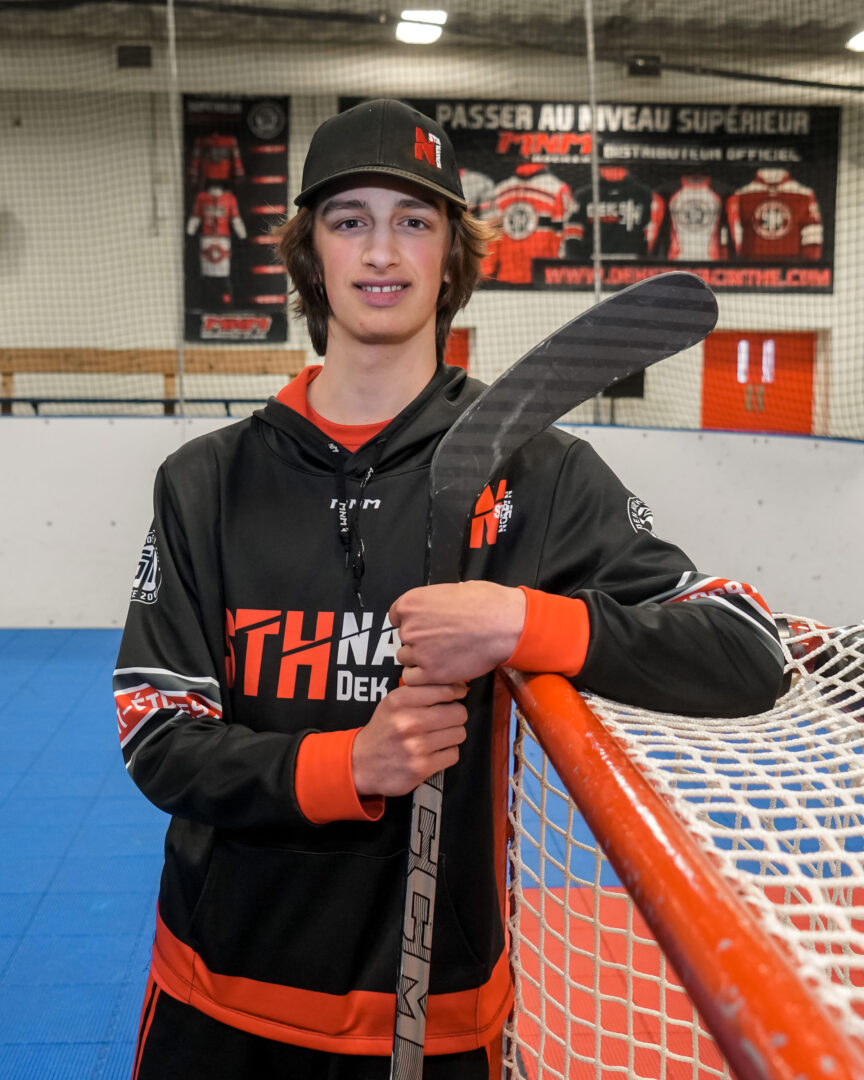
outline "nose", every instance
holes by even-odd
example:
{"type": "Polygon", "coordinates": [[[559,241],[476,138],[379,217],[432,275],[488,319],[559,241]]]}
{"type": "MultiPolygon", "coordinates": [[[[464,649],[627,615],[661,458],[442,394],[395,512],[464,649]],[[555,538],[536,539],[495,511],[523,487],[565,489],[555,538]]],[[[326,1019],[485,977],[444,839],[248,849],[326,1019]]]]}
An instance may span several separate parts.
{"type": "Polygon", "coordinates": [[[388,268],[398,263],[399,259],[398,248],[396,240],[390,227],[386,223],[381,223],[370,229],[367,235],[367,243],[363,252],[364,263],[369,266],[378,269],[388,268]]]}

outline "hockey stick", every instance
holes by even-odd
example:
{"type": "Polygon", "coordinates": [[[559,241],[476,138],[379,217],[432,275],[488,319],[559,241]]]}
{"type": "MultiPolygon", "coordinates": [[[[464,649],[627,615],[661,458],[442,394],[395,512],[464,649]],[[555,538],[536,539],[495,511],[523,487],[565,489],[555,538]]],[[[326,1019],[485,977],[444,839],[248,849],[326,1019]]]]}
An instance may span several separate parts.
{"type": "MultiPolygon", "coordinates": [[[[561,416],[615,382],[701,341],[715,326],[718,306],[709,288],[694,274],[674,272],[651,277],[614,295],[564,325],[509,368],[466,409],[442,439],[431,462],[427,584],[459,581],[469,514],[486,483],[516,450],[561,416]]],[[[438,772],[414,791],[398,986],[396,1022],[390,1080],[418,1080],[422,1075],[444,772],[438,772]]]]}

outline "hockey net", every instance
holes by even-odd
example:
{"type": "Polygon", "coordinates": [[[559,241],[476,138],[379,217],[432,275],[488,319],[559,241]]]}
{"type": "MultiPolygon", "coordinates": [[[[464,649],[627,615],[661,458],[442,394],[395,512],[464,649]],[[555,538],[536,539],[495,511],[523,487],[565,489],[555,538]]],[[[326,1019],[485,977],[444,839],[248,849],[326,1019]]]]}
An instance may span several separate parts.
{"type": "Polygon", "coordinates": [[[864,1059],[864,626],[828,629],[808,619],[785,618],[788,691],[768,713],[736,719],[700,719],[648,712],[591,696],[582,701],[560,677],[508,675],[520,712],[513,776],[510,931],[518,997],[510,1026],[505,1076],[533,1080],[592,1077],[863,1076],[864,1059]],[[663,833],[662,816],[670,810],[672,832],[663,833]]]}

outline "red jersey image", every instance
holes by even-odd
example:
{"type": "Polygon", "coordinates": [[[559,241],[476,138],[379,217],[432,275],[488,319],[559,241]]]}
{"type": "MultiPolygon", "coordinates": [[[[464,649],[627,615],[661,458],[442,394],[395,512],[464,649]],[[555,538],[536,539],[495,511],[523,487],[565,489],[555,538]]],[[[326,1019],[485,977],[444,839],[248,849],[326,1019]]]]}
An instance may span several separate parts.
{"type": "Polygon", "coordinates": [[[243,239],[247,234],[245,226],[240,216],[237,201],[234,195],[218,186],[212,186],[196,196],[192,213],[187,224],[187,234],[191,236],[200,229],[200,274],[205,277],[227,277],[230,273],[232,231],[243,239]]]}
{"type": "Polygon", "coordinates": [[[244,177],[244,170],[237,140],[234,136],[220,134],[214,133],[196,138],[189,164],[189,175],[191,183],[205,185],[209,182],[227,182],[244,177]]]}
{"type": "Polygon", "coordinates": [[[785,169],[760,169],[751,182],[737,191],[728,199],[726,207],[736,255],[744,259],[790,261],[798,259],[819,259],[822,254],[823,232],[820,209],[813,190],[793,179],[785,169]]]}
{"type": "Polygon", "coordinates": [[[532,279],[532,260],[558,258],[564,221],[570,209],[572,198],[569,186],[546,170],[545,165],[525,164],[517,167],[514,175],[497,184],[492,194],[492,209],[494,216],[500,217],[503,233],[500,239],[492,245],[483,265],[484,273],[501,281],[516,283],[530,283],[532,279]]]}
{"type": "Polygon", "coordinates": [[[237,200],[232,193],[215,187],[199,193],[196,197],[187,230],[190,235],[196,231],[200,222],[202,236],[230,236],[232,225],[236,233],[245,237],[245,228],[240,218],[237,200]]]}

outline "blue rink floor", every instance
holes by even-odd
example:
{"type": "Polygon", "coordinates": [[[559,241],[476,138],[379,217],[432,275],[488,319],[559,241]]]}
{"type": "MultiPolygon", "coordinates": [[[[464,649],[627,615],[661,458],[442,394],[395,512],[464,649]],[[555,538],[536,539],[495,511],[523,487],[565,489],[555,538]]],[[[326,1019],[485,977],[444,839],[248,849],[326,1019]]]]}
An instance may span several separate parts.
{"type": "Polygon", "coordinates": [[[143,799],[125,773],[116,734],[110,680],[119,641],[118,630],[0,630],[0,1079],[9,1080],[129,1080],[135,1037],[146,977],[166,817],[143,799]]]}
{"type": "MultiPolygon", "coordinates": [[[[0,630],[0,1080],[128,1080],[148,966],[167,817],[146,801],[125,773],[116,732],[110,681],[120,637],[118,630],[0,630]]],[[[588,859],[581,875],[592,879],[594,862],[588,859]]],[[[586,829],[580,819],[573,827],[579,835],[586,829]]]]}

